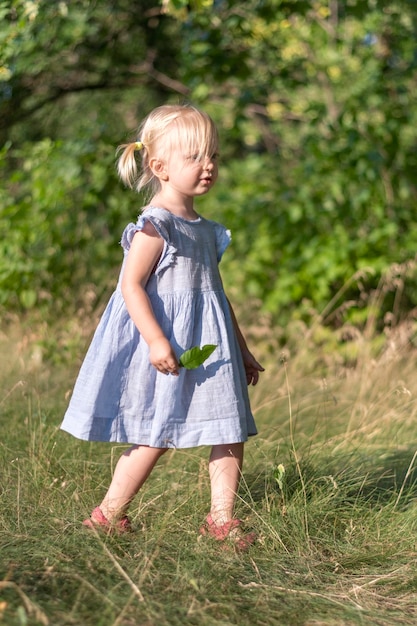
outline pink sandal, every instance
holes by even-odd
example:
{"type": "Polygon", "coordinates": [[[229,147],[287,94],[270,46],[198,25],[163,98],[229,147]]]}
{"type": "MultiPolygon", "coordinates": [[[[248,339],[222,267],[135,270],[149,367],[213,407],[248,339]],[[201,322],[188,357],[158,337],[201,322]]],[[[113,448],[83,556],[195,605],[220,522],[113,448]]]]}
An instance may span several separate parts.
{"type": "Polygon", "coordinates": [[[83,521],[83,526],[92,529],[97,529],[106,532],[106,534],[110,534],[114,532],[118,534],[124,534],[122,533],[132,532],[132,526],[130,520],[126,515],[113,523],[108,520],[101,511],[100,507],[96,507],[92,512],[89,518],[83,521]]]}
{"type": "Polygon", "coordinates": [[[204,523],[199,530],[200,535],[205,536],[210,536],[218,541],[223,541],[227,539],[231,540],[238,551],[246,551],[257,539],[256,533],[253,532],[245,534],[243,533],[242,524],[243,524],[242,520],[235,518],[220,525],[216,525],[210,513],[208,514],[204,523]]]}

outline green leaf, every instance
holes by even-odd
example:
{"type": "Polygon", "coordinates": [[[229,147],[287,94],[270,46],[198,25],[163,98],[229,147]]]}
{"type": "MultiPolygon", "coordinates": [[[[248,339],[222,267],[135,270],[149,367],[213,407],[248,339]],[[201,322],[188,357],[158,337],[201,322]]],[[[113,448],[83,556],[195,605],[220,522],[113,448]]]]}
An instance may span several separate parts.
{"type": "Polygon", "coordinates": [[[196,346],[184,352],[181,356],[179,360],[180,366],[189,369],[194,369],[198,367],[210,356],[217,346],[211,344],[207,344],[201,347],[196,346]]]}
{"type": "Polygon", "coordinates": [[[283,464],[279,464],[274,468],[273,473],[274,478],[277,483],[280,490],[281,492],[284,488],[285,468],[283,464]]]}

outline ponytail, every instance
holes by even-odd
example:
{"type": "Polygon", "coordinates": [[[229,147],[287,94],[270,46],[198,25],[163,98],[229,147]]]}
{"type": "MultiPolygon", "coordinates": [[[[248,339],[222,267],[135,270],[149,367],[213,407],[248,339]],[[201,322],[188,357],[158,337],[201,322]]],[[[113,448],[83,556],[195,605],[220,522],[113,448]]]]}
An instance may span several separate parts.
{"type": "Polygon", "coordinates": [[[135,155],[136,149],[136,142],[125,144],[118,146],[116,154],[120,154],[117,164],[117,170],[120,178],[126,186],[132,189],[136,187],[138,176],[138,167],[135,155]]]}

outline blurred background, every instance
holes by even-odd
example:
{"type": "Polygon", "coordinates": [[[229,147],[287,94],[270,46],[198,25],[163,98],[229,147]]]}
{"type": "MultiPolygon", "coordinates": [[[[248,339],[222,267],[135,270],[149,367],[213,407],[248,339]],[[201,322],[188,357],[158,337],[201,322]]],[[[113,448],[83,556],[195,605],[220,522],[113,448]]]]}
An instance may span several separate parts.
{"type": "Polygon", "coordinates": [[[234,240],[221,264],[225,283],[244,325],[276,332],[281,346],[288,340],[285,330],[294,320],[307,325],[317,319],[330,329],[363,329],[372,317],[373,325],[383,330],[411,320],[410,337],[412,341],[417,297],[415,261],[417,245],[417,3],[412,0],[316,0],[245,0],[146,1],[118,0],[8,0],[0,1],[0,306],[3,320],[30,315],[49,321],[100,312],[113,288],[121,262],[120,236],[126,223],[136,220],[143,200],[122,186],[115,173],[116,146],[135,137],[136,128],[151,108],[166,102],[190,102],[205,109],[215,119],[221,133],[221,162],[219,182],[210,194],[198,201],[197,211],[230,227],[234,240]]]}

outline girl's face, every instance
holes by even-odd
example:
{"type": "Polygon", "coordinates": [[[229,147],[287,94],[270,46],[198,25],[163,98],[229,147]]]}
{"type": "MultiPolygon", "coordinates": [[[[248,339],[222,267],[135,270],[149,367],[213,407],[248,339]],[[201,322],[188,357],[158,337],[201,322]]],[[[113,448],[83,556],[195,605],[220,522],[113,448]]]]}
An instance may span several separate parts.
{"type": "Polygon", "coordinates": [[[178,193],[187,197],[193,197],[202,195],[208,192],[217,180],[218,172],[218,153],[206,155],[185,153],[178,151],[173,151],[166,163],[167,184],[178,193]]]}

